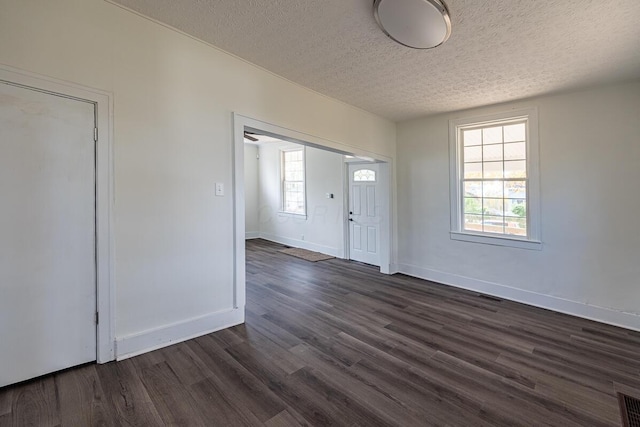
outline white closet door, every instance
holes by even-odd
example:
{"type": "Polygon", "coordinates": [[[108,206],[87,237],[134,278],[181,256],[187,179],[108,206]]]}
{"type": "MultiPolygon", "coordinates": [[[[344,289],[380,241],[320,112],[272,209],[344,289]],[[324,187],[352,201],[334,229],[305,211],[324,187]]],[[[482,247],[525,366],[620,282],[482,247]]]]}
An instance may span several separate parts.
{"type": "Polygon", "coordinates": [[[95,184],[94,143],[94,104],[0,83],[0,387],[80,364],[96,360],[95,184]]]}

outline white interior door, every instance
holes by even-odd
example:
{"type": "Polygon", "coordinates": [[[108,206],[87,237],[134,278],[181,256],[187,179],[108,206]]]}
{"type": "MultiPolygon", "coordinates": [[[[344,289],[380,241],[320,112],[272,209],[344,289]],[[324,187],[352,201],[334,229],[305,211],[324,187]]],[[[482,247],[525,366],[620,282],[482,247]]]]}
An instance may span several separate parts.
{"type": "Polygon", "coordinates": [[[379,205],[380,182],[379,165],[371,162],[371,164],[350,164],[348,168],[349,174],[349,223],[350,259],[374,265],[380,266],[380,231],[381,215],[383,211],[379,205]]]}
{"type": "Polygon", "coordinates": [[[96,360],[96,304],[94,118],[94,104],[25,88],[0,83],[0,387],[80,364],[96,360]]]}

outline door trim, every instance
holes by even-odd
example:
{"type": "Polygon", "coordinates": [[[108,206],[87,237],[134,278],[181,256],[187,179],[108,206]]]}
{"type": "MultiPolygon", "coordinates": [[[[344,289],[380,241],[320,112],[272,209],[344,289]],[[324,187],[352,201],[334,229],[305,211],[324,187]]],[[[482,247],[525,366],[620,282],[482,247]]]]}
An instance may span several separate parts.
{"type": "Polygon", "coordinates": [[[345,231],[343,236],[344,254],[344,259],[349,260],[351,255],[350,246],[350,237],[349,220],[350,216],[349,211],[350,195],[349,172],[349,162],[344,161],[342,171],[343,193],[343,228],[345,231]]]}
{"type": "Polygon", "coordinates": [[[115,359],[115,291],[113,283],[113,219],[113,140],[112,134],[113,100],[111,93],[71,83],[0,64],[0,84],[8,84],[94,104],[95,120],[98,132],[95,150],[95,172],[96,186],[95,190],[96,276],[96,308],[99,314],[99,322],[96,326],[96,361],[101,364],[115,359]]]}
{"type": "MultiPolygon", "coordinates": [[[[381,264],[380,271],[385,274],[390,274],[391,264],[391,249],[393,242],[393,209],[391,205],[392,195],[391,167],[393,159],[388,157],[339,142],[334,141],[301,132],[253,118],[234,112],[232,118],[233,137],[232,142],[233,164],[232,179],[233,192],[234,266],[234,292],[234,308],[244,308],[246,296],[245,291],[246,278],[245,255],[245,210],[244,187],[244,130],[251,130],[300,144],[330,151],[345,155],[350,155],[380,161],[380,168],[382,196],[387,207],[380,230],[380,240],[381,247],[380,260],[381,264]]],[[[343,235],[348,235],[348,226],[345,219],[343,226],[343,235]]],[[[348,177],[348,173],[343,172],[343,183],[348,177]]],[[[344,241],[348,251],[348,236],[344,241]]],[[[347,207],[343,212],[348,213],[348,205],[342,205],[347,207]]]]}

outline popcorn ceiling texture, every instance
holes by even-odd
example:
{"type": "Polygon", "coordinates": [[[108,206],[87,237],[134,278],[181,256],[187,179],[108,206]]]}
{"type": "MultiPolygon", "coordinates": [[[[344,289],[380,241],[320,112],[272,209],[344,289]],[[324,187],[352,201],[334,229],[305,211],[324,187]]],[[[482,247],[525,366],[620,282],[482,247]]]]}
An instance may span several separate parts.
{"type": "Polygon", "coordinates": [[[446,0],[452,19],[452,36],[445,44],[432,50],[415,50],[404,47],[387,38],[377,26],[373,17],[371,0],[114,0],[120,4],[214,45],[308,88],[395,121],[605,83],[638,79],[640,75],[640,0],[572,0],[550,1],[513,0],[446,0]]]}

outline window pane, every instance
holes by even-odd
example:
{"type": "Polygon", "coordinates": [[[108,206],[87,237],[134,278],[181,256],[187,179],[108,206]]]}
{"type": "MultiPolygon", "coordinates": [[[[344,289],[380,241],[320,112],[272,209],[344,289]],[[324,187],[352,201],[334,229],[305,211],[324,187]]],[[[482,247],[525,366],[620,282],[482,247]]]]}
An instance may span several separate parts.
{"type": "Polygon", "coordinates": [[[294,151],[285,151],[282,153],[283,163],[283,189],[282,194],[283,210],[287,212],[305,214],[304,177],[304,160],[303,150],[296,150],[294,151]]]}
{"type": "Polygon", "coordinates": [[[464,196],[467,197],[482,197],[482,190],[483,186],[482,182],[476,181],[469,181],[464,183],[464,196]]]}
{"type": "Polygon", "coordinates": [[[366,169],[362,169],[354,172],[354,181],[358,182],[363,181],[368,181],[370,182],[375,181],[375,171],[366,169]]]}
{"type": "Polygon", "coordinates": [[[505,181],[504,184],[504,198],[513,198],[526,199],[526,181],[505,181]]]}
{"type": "Polygon", "coordinates": [[[526,218],[526,199],[504,199],[505,216],[517,217],[520,218],[526,218]]]}
{"type": "Polygon", "coordinates": [[[478,162],[482,161],[482,146],[475,146],[473,147],[465,147],[464,150],[464,162],[478,162]]]}
{"type": "Polygon", "coordinates": [[[482,186],[483,188],[483,197],[488,198],[503,198],[503,181],[485,181],[482,186]]]}
{"type": "Polygon", "coordinates": [[[482,199],[480,198],[471,198],[465,197],[464,200],[464,213],[481,214],[482,214],[482,199]]]}
{"type": "Polygon", "coordinates": [[[482,178],[482,163],[465,163],[463,167],[464,167],[464,179],[482,178]]]}
{"type": "Polygon", "coordinates": [[[483,147],[483,156],[482,160],[486,162],[487,161],[501,161],[503,158],[503,144],[498,144],[496,145],[489,145],[483,147]]]}
{"type": "Polygon", "coordinates": [[[480,128],[475,130],[467,130],[463,131],[463,139],[464,145],[465,147],[475,145],[479,145],[482,143],[481,136],[481,132],[480,128]]]}
{"type": "Polygon", "coordinates": [[[483,176],[485,179],[490,178],[503,178],[503,162],[485,162],[483,165],[483,176]]]}
{"type": "Polygon", "coordinates": [[[304,214],[304,205],[296,203],[297,202],[288,202],[286,206],[285,207],[285,211],[291,213],[304,214]]]}
{"type": "Polygon", "coordinates": [[[299,193],[303,194],[303,183],[293,182],[286,182],[285,185],[285,190],[288,194],[292,194],[299,193]]]}
{"type": "Polygon", "coordinates": [[[526,160],[526,145],[525,141],[520,143],[514,143],[504,144],[504,160],[526,160]]]}
{"type": "Polygon", "coordinates": [[[483,201],[483,213],[486,215],[497,215],[501,216],[505,213],[503,212],[504,204],[502,198],[484,198],[483,201]]]}
{"type": "Polygon", "coordinates": [[[485,215],[483,218],[483,231],[487,232],[496,233],[500,233],[500,234],[504,233],[504,228],[505,224],[503,216],[491,216],[485,215]]]}
{"type": "Polygon", "coordinates": [[[482,215],[465,214],[464,217],[464,222],[463,226],[464,230],[475,231],[482,231],[482,215]]]}
{"type": "Polygon", "coordinates": [[[459,150],[458,154],[462,160],[458,167],[463,169],[458,171],[462,180],[462,195],[461,217],[463,229],[479,233],[504,234],[527,237],[527,174],[528,156],[527,121],[521,117],[488,124],[476,123],[462,129],[458,135],[462,139],[457,146],[459,150]]]}
{"type": "Polygon", "coordinates": [[[504,161],[504,170],[505,178],[526,178],[526,161],[504,161]]]}
{"type": "Polygon", "coordinates": [[[504,142],[508,142],[525,141],[526,135],[526,129],[524,123],[517,124],[504,126],[504,142]]]}
{"type": "Polygon", "coordinates": [[[509,217],[506,218],[507,222],[505,229],[505,234],[520,236],[527,236],[526,222],[526,218],[519,218],[509,217]]]}
{"type": "Polygon", "coordinates": [[[502,125],[497,127],[486,128],[482,129],[483,137],[483,144],[493,144],[502,142],[502,125]]]}

